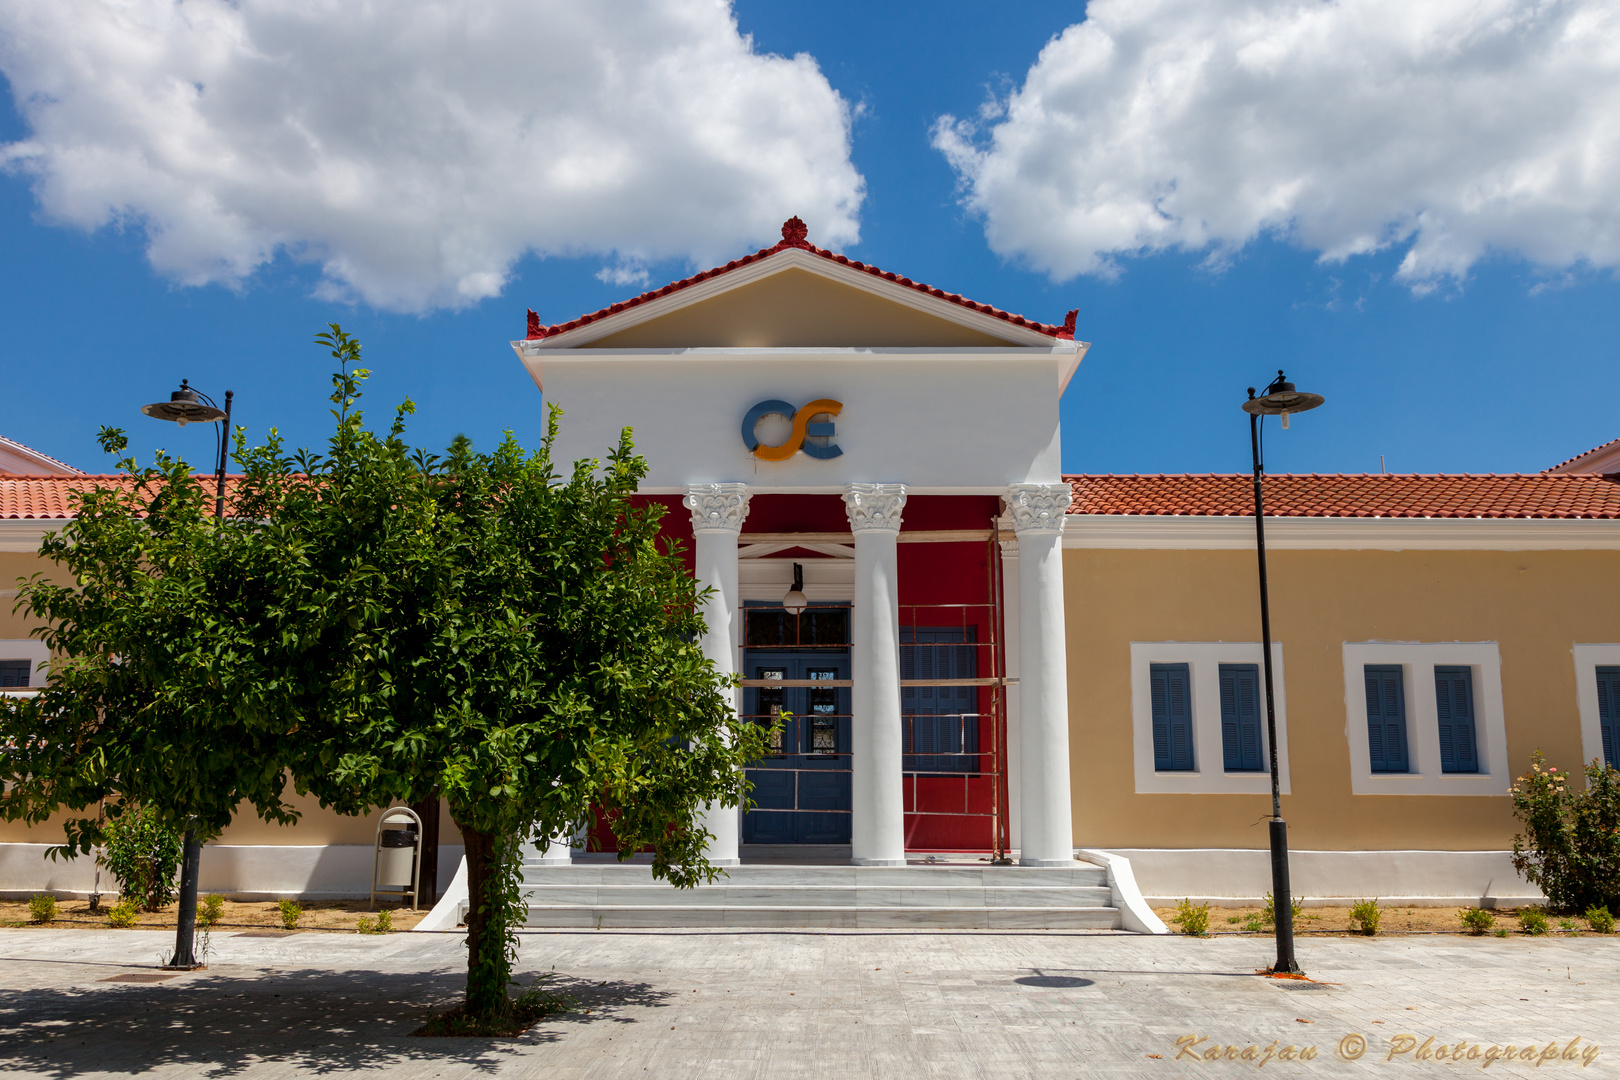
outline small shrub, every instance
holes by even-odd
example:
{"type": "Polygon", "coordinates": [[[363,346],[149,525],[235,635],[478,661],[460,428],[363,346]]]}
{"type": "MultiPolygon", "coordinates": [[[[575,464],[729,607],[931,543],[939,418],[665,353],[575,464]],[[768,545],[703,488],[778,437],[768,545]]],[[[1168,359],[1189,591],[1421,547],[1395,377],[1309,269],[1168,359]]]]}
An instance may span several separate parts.
{"type": "Polygon", "coordinates": [[[1593,906],[1605,906],[1613,910],[1620,904],[1620,772],[1596,759],[1586,766],[1584,788],[1575,790],[1571,775],[1545,763],[1539,751],[1533,755],[1530,772],[1518,777],[1510,788],[1516,817],[1523,825],[1525,833],[1514,836],[1512,861],[1517,872],[1546,895],[1549,911],[1578,912],[1593,906]]]}
{"type": "Polygon", "coordinates": [[[1233,916],[1228,916],[1226,921],[1230,924],[1236,924],[1244,921],[1243,915],[1231,915],[1233,916]]]}
{"type": "Polygon", "coordinates": [[[377,927],[376,932],[379,934],[388,934],[393,932],[392,918],[391,911],[385,909],[379,912],[377,916],[377,927]]]}
{"type": "Polygon", "coordinates": [[[175,899],[183,844],[183,834],[162,824],[141,807],[127,807],[104,826],[105,841],[100,862],[119,883],[121,902],[133,901],[149,912],[157,912],[175,899]]]}
{"type": "Polygon", "coordinates": [[[1559,927],[1560,931],[1573,934],[1579,934],[1581,929],[1579,925],[1574,919],[1564,918],[1559,921],[1559,927]]]}
{"type": "Polygon", "coordinates": [[[1362,900],[1353,905],[1350,910],[1350,925],[1352,930],[1357,930],[1365,936],[1375,936],[1378,932],[1381,920],[1381,910],[1376,899],[1362,900]]]}
{"type": "Polygon", "coordinates": [[[211,928],[219,923],[223,915],[224,898],[219,895],[208,895],[203,897],[197,914],[196,921],[197,926],[203,928],[211,928]]]}
{"type": "Polygon", "coordinates": [[[378,932],[377,925],[377,921],[367,916],[359,916],[357,923],[357,933],[364,935],[374,934],[378,932]]]}
{"type": "MultiPolygon", "coordinates": [[[[1494,915],[1488,910],[1476,907],[1459,911],[1459,919],[1468,930],[1475,936],[1480,936],[1491,930],[1495,921],[1494,915]]],[[[1505,932],[1498,936],[1505,936],[1505,932]]]]}
{"type": "Polygon", "coordinates": [[[1191,936],[1203,937],[1208,935],[1210,904],[1194,905],[1189,898],[1184,898],[1178,905],[1172,921],[1181,928],[1182,933],[1191,936]]]}
{"type": "Polygon", "coordinates": [[[1586,909],[1585,916],[1589,928],[1595,932],[1607,934],[1614,932],[1615,918],[1607,907],[1593,906],[1586,909]]]}
{"type": "Polygon", "coordinates": [[[47,924],[53,922],[57,916],[57,900],[52,894],[36,894],[29,900],[30,921],[39,924],[47,924]]]}
{"type": "Polygon", "coordinates": [[[1501,938],[1505,938],[1509,936],[1509,933],[1507,929],[1498,927],[1493,932],[1494,936],[1501,938]]]}
{"type": "Polygon", "coordinates": [[[107,912],[106,923],[109,928],[128,928],[136,925],[140,907],[133,899],[121,899],[119,903],[111,907],[107,912]]]}
{"type": "MultiPolygon", "coordinates": [[[[1271,926],[1275,924],[1275,899],[1269,891],[1265,896],[1264,910],[1259,915],[1260,920],[1266,925],[1271,926]]],[[[1295,922],[1300,920],[1302,912],[1302,902],[1297,899],[1291,899],[1291,906],[1292,917],[1295,922]]]]}
{"type": "Polygon", "coordinates": [[[1547,934],[1549,929],[1549,923],[1545,912],[1537,908],[1528,908],[1519,912],[1517,916],[1521,933],[1532,936],[1539,936],[1547,934]]]}
{"type": "Polygon", "coordinates": [[[292,930],[296,928],[304,912],[300,904],[293,900],[284,898],[278,901],[278,907],[279,917],[283,927],[288,930],[292,930]]]}
{"type": "Polygon", "coordinates": [[[1244,924],[1244,929],[1249,932],[1253,932],[1257,933],[1265,930],[1267,925],[1259,914],[1248,916],[1248,918],[1244,924]]]}

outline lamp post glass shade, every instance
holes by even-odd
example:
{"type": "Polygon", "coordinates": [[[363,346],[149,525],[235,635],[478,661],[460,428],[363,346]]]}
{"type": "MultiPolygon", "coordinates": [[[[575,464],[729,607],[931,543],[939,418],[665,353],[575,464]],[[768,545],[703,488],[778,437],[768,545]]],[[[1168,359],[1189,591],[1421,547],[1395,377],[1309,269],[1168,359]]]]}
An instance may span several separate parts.
{"type": "Polygon", "coordinates": [[[801,564],[793,563],[794,579],[792,588],[784,596],[782,602],[783,608],[790,614],[796,616],[803,612],[808,605],[807,599],[803,591],[803,569],[801,564]]]}
{"type": "Polygon", "coordinates": [[[1267,386],[1263,396],[1255,398],[1253,387],[1249,388],[1249,399],[1243,403],[1242,408],[1252,415],[1277,415],[1281,417],[1281,426],[1285,429],[1289,428],[1289,414],[1308,411],[1322,405],[1326,399],[1321,395],[1297,391],[1294,384],[1285,380],[1283,371],[1279,369],[1277,379],[1267,386]]]}
{"type": "Polygon", "coordinates": [[[187,381],[183,380],[180,388],[172,393],[168,401],[152,403],[141,407],[142,414],[158,419],[176,422],[182,426],[195,422],[214,422],[225,418],[225,411],[202,401],[197,392],[189,387],[187,381]]]}

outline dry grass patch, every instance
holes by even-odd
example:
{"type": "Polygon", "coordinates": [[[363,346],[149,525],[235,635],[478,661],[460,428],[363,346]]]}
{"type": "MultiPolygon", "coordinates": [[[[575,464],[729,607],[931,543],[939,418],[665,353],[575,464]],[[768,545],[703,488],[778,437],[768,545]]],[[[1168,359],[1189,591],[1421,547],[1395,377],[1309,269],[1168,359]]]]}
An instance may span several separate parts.
{"type": "MultiPolygon", "coordinates": [[[[1459,933],[1464,929],[1458,917],[1459,907],[1408,907],[1380,905],[1379,936],[1394,933],[1459,933]]],[[[1351,909],[1347,907],[1305,907],[1295,922],[1295,934],[1362,937],[1361,931],[1351,928],[1351,909]]],[[[1215,935],[1238,932],[1251,932],[1271,937],[1273,928],[1263,921],[1263,907],[1223,908],[1211,908],[1209,919],[1209,933],[1215,935]]],[[[1497,925],[1517,929],[1517,909],[1492,909],[1497,925]]],[[[1177,910],[1174,906],[1153,909],[1169,925],[1177,910]]],[[[1579,930],[1586,930],[1586,920],[1576,918],[1575,923],[1579,930]]],[[[1559,927],[1558,920],[1553,920],[1553,927],[1559,927]]]]}
{"type": "MultiPolygon", "coordinates": [[[[365,915],[375,919],[378,910],[390,910],[394,932],[410,930],[426,916],[427,909],[412,910],[381,902],[375,910],[364,900],[342,901],[301,901],[302,911],[297,923],[298,931],[355,932],[359,918],[365,915]]],[[[212,929],[219,934],[237,930],[282,929],[283,923],[278,901],[259,901],[249,902],[225,900],[218,921],[212,929]]],[[[48,926],[53,929],[106,929],[106,915],[116,898],[105,897],[100,912],[92,913],[85,899],[58,901],[55,918],[48,926]]],[[[139,912],[131,929],[174,929],[179,905],[171,904],[157,913],[139,912]]],[[[0,901],[0,926],[15,927],[32,926],[28,901],[0,901]]]]}

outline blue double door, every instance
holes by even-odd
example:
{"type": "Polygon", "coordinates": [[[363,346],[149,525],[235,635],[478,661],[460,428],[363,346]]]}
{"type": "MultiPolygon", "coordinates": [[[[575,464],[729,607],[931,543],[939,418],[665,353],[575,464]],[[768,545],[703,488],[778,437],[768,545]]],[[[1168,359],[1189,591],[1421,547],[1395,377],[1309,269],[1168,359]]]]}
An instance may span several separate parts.
{"type": "Polygon", "coordinates": [[[744,689],[744,712],[764,726],[776,721],[770,753],[747,769],[753,805],[745,814],[742,840],[749,844],[848,844],[851,837],[850,688],[836,684],[851,679],[848,649],[804,650],[757,649],[744,651],[744,677],[752,680],[783,681],[783,686],[751,686],[744,689]]]}

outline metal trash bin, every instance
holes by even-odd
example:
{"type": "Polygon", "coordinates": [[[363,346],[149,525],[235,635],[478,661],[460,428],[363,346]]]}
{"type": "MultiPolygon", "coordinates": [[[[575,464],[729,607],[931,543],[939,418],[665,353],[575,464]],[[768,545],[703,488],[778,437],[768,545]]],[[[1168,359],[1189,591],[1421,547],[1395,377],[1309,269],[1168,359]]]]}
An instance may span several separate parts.
{"type": "Polygon", "coordinates": [[[371,904],[375,908],[378,893],[409,895],[411,910],[416,909],[420,883],[421,821],[415,812],[406,807],[393,807],[384,813],[379,821],[374,849],[374,871],[371,904]]]}

